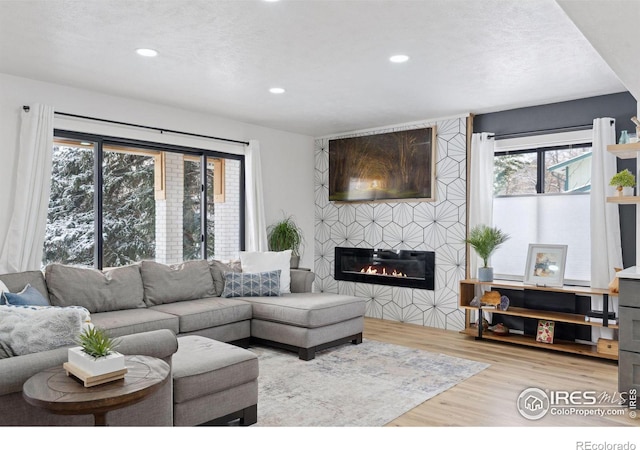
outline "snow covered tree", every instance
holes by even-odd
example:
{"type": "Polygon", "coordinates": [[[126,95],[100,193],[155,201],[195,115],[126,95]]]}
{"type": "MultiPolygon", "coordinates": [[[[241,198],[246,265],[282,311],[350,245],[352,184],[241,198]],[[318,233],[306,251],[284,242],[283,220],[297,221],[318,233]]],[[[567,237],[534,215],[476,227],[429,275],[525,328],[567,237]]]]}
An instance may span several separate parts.
{"type": "MultiPolygon", "coordinates": [[[[103,239],[103,267],[121,266],[143,259],[153,258],[155,253],[154,159],[148,156],[117,152],[105,151],[103,166],[103,239]]],[[[51,191],[43,260],[44,264],[55,262],[94,266],[94,221],[96,217],[93,204],[95,188],[94,175],[94,149],[63,146],[54,146],[51,191]]]]}

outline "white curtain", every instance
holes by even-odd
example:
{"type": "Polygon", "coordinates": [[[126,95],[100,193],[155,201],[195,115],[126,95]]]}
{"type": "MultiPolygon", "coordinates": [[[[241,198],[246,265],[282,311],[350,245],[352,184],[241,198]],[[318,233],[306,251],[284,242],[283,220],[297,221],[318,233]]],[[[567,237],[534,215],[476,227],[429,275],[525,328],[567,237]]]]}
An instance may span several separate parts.
{"type": "MultiPolygon", "coordinates": [[[[492,226],[493,206],[494,158],[495,141],[491,134],[487,133],[473,133],[471,143],[469,197],[469,228],[471,229],[478,225],[485,225],[492,226]]],[[[474,279],[477,275],[477,269],[482,266],[482,260],[471,250],[469,266],[470,270],[469,276],[474,279]]]]}
{"type": "Polygon", "coordinates": [[[614,267],[622,268],[622,256],[618,205],[614,203],[608,203],[605,197],[613,195],[608,183],[617,170],[616,156],[607,151],[607,145],[615,144],[615,120],[610,118],[600,118],[593,121],[592,164],[590,204],[591,210],[591,287],[600,288],[607,288],[615,273],[614,267]]]}
{"type": "Polygon", "coordinates": [[[246,202],[246,251],[268,251],[266,218],[264,210],[263,189],[262,173],[259,142],[256,140],[251,140],[245,151],[245,180],[246,202]]]}
{"type": "Polygon", "coordinates": [[[8,212],[11,218],[7,235],[2,238],[2,248],[0,254],[0,273],[36,270],[41,268],[50,192],[53,138],[53,123],[54,109],[50,106],[35,104],[29,110],[21,112],[21,119],[12,207],[8,212]]]}
{"type": "MultiPolygon", "coordinates": [[[[618,204],[606,202],[606,197],[613,195],[609,186],[610,179],[617,171],[617,161],[615,156],[607,151],[607,145],[615,144],[615,120],[611,118],[594,119],[593,127],[591,190],[590,196],[591,218],[591,287],[598,288],[606,288],[615,275],[615,268],[622,268],[622,254],[618,204]]],[[[596,342],[599,337],[613,338],[613,330],[596,327],[592,327],[592,341],[596,342]]],[[[603,298],[593,296],[591,303],[592,309],[603,310],[603,298]]],[[[617,312],[617,302],[612,301],[608,308],[617,312]]]]}

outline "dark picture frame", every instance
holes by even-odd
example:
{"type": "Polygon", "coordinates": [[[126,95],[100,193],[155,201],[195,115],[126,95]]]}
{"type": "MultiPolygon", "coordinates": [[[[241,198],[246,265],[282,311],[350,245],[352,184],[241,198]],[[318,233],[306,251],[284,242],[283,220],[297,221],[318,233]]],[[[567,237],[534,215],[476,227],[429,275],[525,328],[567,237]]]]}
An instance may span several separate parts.
{"type": "Polygon", "coordinates": [[[329,139],[329,200],[337,202],[351,202],[403,200],[435,201],[436,126],[346,138],[329,139]]]}

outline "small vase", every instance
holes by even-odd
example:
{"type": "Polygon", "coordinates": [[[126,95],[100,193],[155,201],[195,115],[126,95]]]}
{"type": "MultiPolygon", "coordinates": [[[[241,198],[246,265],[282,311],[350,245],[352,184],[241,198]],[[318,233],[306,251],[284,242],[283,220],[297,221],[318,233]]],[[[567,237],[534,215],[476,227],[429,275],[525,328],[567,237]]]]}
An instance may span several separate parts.
{"type": "Polygon", "coordinates": [[[493,280],[493,268],[491,267],[482,267],[478,268],[478,281],[483,282],[492,282],[493,280]]]}
{"type": "Polygon", "coordinates": [[[621,144],[627,144],[630,142],[627,130],[622,130],[621,133],[620,138],[618,143],[621,144]]]}
{"type": "Polygon", "coordinates": [[[633,187],[623,187],[622,191],[622,195],[625,196],[633,196],[633,187]]]}

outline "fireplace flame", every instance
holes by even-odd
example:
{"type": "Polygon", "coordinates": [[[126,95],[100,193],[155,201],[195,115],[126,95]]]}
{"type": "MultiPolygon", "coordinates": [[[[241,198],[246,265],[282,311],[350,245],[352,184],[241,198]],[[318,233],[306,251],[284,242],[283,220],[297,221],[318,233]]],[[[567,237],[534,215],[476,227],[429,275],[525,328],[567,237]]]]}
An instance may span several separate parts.
{"type": "Polygon", "coordinates": [[[396,277],[407,277],[407,275],[397,271],[394,268],[392,272],[387,272],[386,268],[383,267],[382,270],[377,270],[379,269],[374,267],[370,265],[363,268],[359,271],[364,274],[373,275],[391,276],[396,277]]]}

